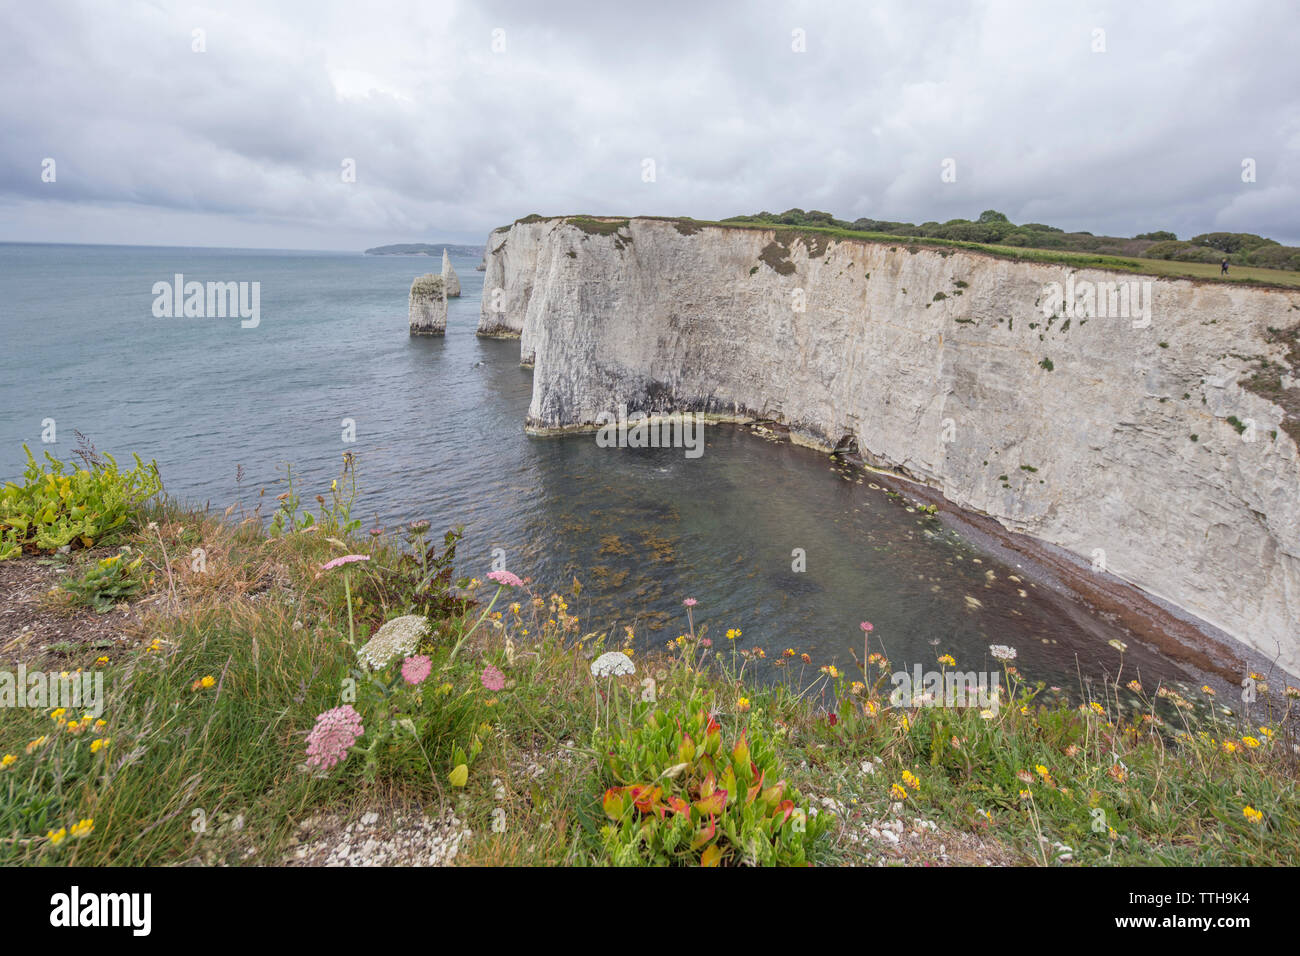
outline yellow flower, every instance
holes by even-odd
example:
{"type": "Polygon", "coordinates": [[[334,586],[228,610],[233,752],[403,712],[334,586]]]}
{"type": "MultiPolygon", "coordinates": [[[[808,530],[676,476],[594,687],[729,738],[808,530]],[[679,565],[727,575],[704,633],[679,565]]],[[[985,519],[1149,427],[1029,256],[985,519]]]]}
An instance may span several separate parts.
{"type": "Polygon", "coordinates": [[[635,652],[633,648],[625,648],[623,651],[624,654],[630,658],[633,657],[635,652]]]}
{"type": "Polygon", "coordinates": [[[107,721],[100,719],[95,721],[94,725],[94,729],[101,730],[107,726],[107,721]]]}
{"type": "Polygon", "coordinates": [[[796,652],[791,648],[787,648],[783,653],[783,657],[794,657],[796,652]]]}
{"type": "Polygon", "coordinates": [[[733,628],[727,630],[725,635],[728,640],[735,640],[740,637],[742,633],[740,629],[733,628]]]}
{"type": "Polygon", "coordinates": [[[106,656],[102,656],[96,659],[96,664],[106,664],[109,662],[109,658],[106,656]]]}
{"type": "Polygon", "coordinates": [[[1201,691],[1209,696],[1215,696],[1215,690],[1208,685],[1202,685],[1200,689],[1201,691]]]}
{"type": "Polygon", "coordinates": [[[66,838],[67,834],[66,828],[61,828],[58,830],[49,830],[46,835],[53,845],[58,845],[66,838]]]}
{"type": "Polygon", "coordinates": [[[109,738],[103,738],[92,741],[90,749],[92,753],[96,753],[108,747],[111,741],[109,738]]]}
{"type": "Polygon", "coordinates": [[[823,670],[833,679],[839,677],[840,673],[834,665],[827,665],[823,670]]]}
{"type": "Polygon", "coordinates": [[[13,754],[5,754],[0,760],[0,769],[7,768],[19,759],[13,754]]]}
{"type": "Polygon", "coordinates": [[[1095,713],[1100,714],[1104,713],[1104,708],[1097,702],[1094,701],[1089,704],[1089,706],[1095,713]]]}
{"type": "Polygon", "coordinates": [[[750,700],[745,697],[739,697],[736,706],[738,712],[744,713],[749,711],[751,706],[750,700]]]}
{"type": "Polygon", "coordinates": [[[1256,738],[1252,736],[1244,736],[1242,739],[1245,744],[1252,749],[1260,746],[1260,741],[1256,738]]]}
{"type": "Polygon", "coordinates": [[[853,695],[861,695],[865,688],[865,684],[860,681],[853,681],[850,685],[850,690],[853,695]]]}
{"type": "Polygon", "coordinates": [[[944,654],[938,658],[937,662],[943,665],[952,666],[956,666],[956,660],[949,654],[944,654]]]}
{"type": "Polygon", "coordinates": [[[1127,687],[1136,693],[1142,693],[1142,685],[1135,679],[1128,682],[1127,687]]]}
{"type": "Polygon", "coordinates": [[[903,800],[907,795],[906,790],[901,786],[896,783],[891,785],[890,796],[896,800],[903,800]]]}
{"type": "Polygon", "coordinates": [[[59,708],[50,713],[51,718],[57,721],[61,720],[66,713],[66,708],[59,708]]]}
{"type": "Polygon", "coordinates": [[[47,735],[43,735],[31,741],[26,745],[25,752],[30,755],[36,749],[45,744],[48,739],[47,735]]]}
{"type": "Polygon", "coordinates": [[[865,712],[869,716],[876,716],[879,712],[879,705],[874,701],[868,701],[864,708],[865,712]]]}
{"type": "Polygon", "coordinates": [[[1248,805],[1243,808],[1243,814],[1248,821],[1254,824],[1262,823],[1263,813],[1248,805]]]}
{"type": "Polygon", "coordinates": [[[905,785],[912,789],[919,789],[920,783],[919,779],[909,771],[904,770],[902,774],[902,779],[905,785]]]}
{"type": "Polygon", "coordinates": [[[1230,754],[1234,753],[1239,749],[1237,744],[1232,741],[1223,741],[1222,747],[1225,752],[1230,754]]]}
{"type": "Polygon", "coordinates": [[[1273,737],[1274,733],[1269,727],[1265,726],[1260,726],[1259,731],[1263,736],[1270,739],[1273,737]]]}
{"type": "Polygon", "coordinates": [[[1019,791],[1019,795],[1020,799],[1025,800],[1030,800],[1032,797],[1032,792],[1027,789],[1019,791]]]}
{"type": "Polygon", "coordinates": [[[84,818],[70,828],[70,835],[79,839],[87,836],[93,831],[94,827],[93,819],[89,818],[84,818]]]}

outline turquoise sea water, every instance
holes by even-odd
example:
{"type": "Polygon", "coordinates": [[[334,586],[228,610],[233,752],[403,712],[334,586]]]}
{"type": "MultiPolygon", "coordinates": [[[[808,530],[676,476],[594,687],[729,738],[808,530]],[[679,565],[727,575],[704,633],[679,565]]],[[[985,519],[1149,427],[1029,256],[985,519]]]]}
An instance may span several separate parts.
{"type": "MultiPolygon", "coordinates": [[[[704,457],[688,461],[680,449],[599,449],[592,435],[534,439],[523,433],[532,373],[518,366],[519,343],[476,338],[482,279],[473,258],[453,257],[464,295],[451,301],[446,338],[411,338],[407,331],[407,293],[413,276],[441,267],[437,259],[240,250],[0,244],[0,480],[16,480],[23,467],[22,443],[69,458],[80,430],[103,452],[157,459],[170,495],[223,509],[238,501],[251,511],[265,488],[268,512],[288,461],[305,503],[327,488],[346,450],[357,455],[362,494],[356,513],[368,529],[427,517],[436,528],[465,525],[459,571],[482,576],[496,547],[505,551],[509,568],[549,589],[582,579],[588,631],[633,624],[642,643],[660,645],[685,629],[681,600],[692,595],[716,639],[732,626],[742,630],[741,646],[808,651],[817,663],[851,664],[849,648],[862,649],[861,620],[874,622],[872,650],[884,649],[896,664],[933,666],[938,654],[951,653],[965,669],[989,667],[988,644],[1017,646],[1022,672],[1067,686],[1119,662],[1106,639],[1127,636],[1046,588],[1007,580],[1017,572],[855,475],[842,475],[825,456],[731,427],[709,428],[704,457]],[[262,319],[256,328],[241,328],[239,319],[154,318],[152,285],[180,273],[188,280],[260,282],[262,319]],[[42,420],[55,419],[58,444],[41,446],[42,420]],[[355,421],[356,442],[342,442],[343,419],[355,421]],[[794,549],[806,553],[806,572],[792,571],[794,549]]],[[[1124,672],[1149,678],[1186,676],[1176,664],[1133,646],[1124,672]]]]}

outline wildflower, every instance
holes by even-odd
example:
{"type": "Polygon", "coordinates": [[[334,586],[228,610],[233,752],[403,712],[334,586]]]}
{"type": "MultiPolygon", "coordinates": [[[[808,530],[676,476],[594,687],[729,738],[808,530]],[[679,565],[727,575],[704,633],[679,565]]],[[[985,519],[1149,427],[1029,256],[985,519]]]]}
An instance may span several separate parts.
{"type": "Polygon", "coordinates": [[[358,554],[350,554],[333,559],[321,566],[321,571],[324,572],[351,563],[370,560],[370,556],[358,554]]]}
{"type": "Polygon", "coordinates": [[[891,784],[890,793],[891,797],[896,800],[901,800],[906,798],[907,794],[905,789],[897,783],[891,784]]]}
{"type": "Polygon", "coordinates": [[[66,713],[66,708],[58,708],[50,714],[51,718],[58,722],[66,713]]]}
{"type": "Polygon", "coordinates": [[[109,658],[106,656],[101,656],[95,660],[97,664],[105,664],[109,663],[109,658]]]}
{"type": "Polygon", "coordinates": [[[1090,702],[1089,706],[1092,711],[1098,714],[1104,714],[1104,709],[1098,702],[1092,701],[1094,702],[1090,702]]]}
{"type": "Polygon", "coordinates": [[[825,673],[830,677],[834,679],[839,677],[840,673],[834,665],[828,665],[820,669],[824,673],[825,673]]]}
{"type": "Polygon", "coordinates": [[[1111,639],[1108,644],[1123,653],[1127,651],[1127,645],[1118,639],[1111,639]]]}
{"type": "Polygon", "coordinates": [[[1023,716],[1030,716],[1030,711],[1028,704],[1022,705],[1019,709],[1019,713],[1023,716]]]}
{"type": "Polygon", "coordinates": [[[838,717],[836,713],[833,712],[829,713],[827,718],[829,726],[833,727],[837,725],[838,721],[838,717]]]}
{"type": "Polygon", "coordinates": [[[1017,778],[1023,783],[1027,785],[1033,783],[1033,776],[1028,770],[1020,770],[1016,772],[1017,778]]]}
{"type": "Polygon", "coordinates": [[[695,598],[686,598],[683,602],[684,606],[690,608],[696,606],[698,602],[695,598]]]}
{"type": "Polygon", "coordinates": [[[30,755],[32,753],[47,742],[48,738],[45,734],[31,741],[26,745],[25,752],[30,755]]]}
{"type": "Polygon", "coordinates": [[[67,836],[67,832],[66,828],[61,828],[58,830],[49,830],[46,835],[52,844],[56,846],[60,844],[67,836]]]}
{"type": "Polygon", "coordinates": [[[372,669],[383,668],[396,659],[411,656],[416,650],[421,639],[427,631],[428,620],[421,615],[405,615],[386,621],[357,653],[358,660],[372,669]]]}
{"type": "Polygon", "coordinates": [[[1032,800],[1032,791],[1027,789],[1019,790],[1019,798],[1022,800],[1032,800]]]}
{"type": "Polygon", "coordinates": [[[766,659],[766,655],[765,650],[761,648],[757,648],[754,652],[759,659],[766,659]]]}
{"type": "Polygon", "coordinates": [[[1065,751],[1066,756],[1073,758],[1079,753],[1079,747],[1074,744],[1070,744],[1065,751]]]}
{"type": "Polygon", "coordinates": [[[93,740],[90,747],[92,753],[97,753],[101,750],[107,748],[111,742],[109,738],[102,738],[93,740]]]}
{"type": "Polygon", "coordinates": [[[741,630],[736,628],[731,628],[726,631],[726,638],[733,641],[740,637],[742,634],[741,630]]]}
{"type": "Polygon", "coordinates": [[[1291,686],[1287,686],[1284,692],[1285,696],[1292,699],[1300,698],[1300,687],[1291,686]]]}
{"type": "Polygon", "coordinates": [[[1242,738],[1243,743],[1250,748],[1255,748],[1260,746],[1260,742],[1257,738],[1248,735],[1242,738]]]}
{"type": "Polygon", "coordinates": [[[1263,813],[1248,805],[1243,808],[1243,814],[1248,821],[1253,824],[1257,824],[1262,823],[1263,813]]]}
{"type": "Polygon", "coordinates": [[[1127,687],[1136,693],[1142,693],[1142,685],[1135,679],[1128,682],[1127,687]]]}
{"type": "Polygon", "coordinates": [[[519,616],[521,612],[521,604],[518,602],[514,602],[509,605],[509,609],[514,616],[519,616]]]}
{"type": "Polygon", "coordinates": [[[874,701],[868,701],[864,707],[864,711],[867,716],[876,716],[879,712],[879,705],[874,701]]]}
{"type": "Polygon", "coordinates": [[[424,655],[416,655],[405,658],[401,669],[402,677],[406,683],[412,685],[419,685],[427,679],[431,670],[431,659],[424,655]]]}
{"type": "Polygon", "coordinates": [[[623,653],[616,651],[611,651],[603,654],[596,658],[590,666],[591,673],[596,677],[621,676],[635,673],[636,669],[634,663],[623,653]]]}
{"type": "Polygon", "coordinates": [[[868,633],[874,630],[874,628],[871,622],[864,621],[860,623],[860,627],[863,631],[868,633]]]}
{"type": "Polygon", "coordinates": [[[1216,691],[1208,685],[1202,685],[1200,689],[1202,693],[1206,694],[1208,696],[1215,696],[1216,691]]]}
{"type": "Polygon", "coordinates": [[[445,695],[452,693],[453,689],[454,689],[452,684],[448,682],[449,683],[445,683],[439,687],[439,693],[445,695]]]}
{"type": "Polygon", "coordinates": [[[503,586],[514,587],[523,587],[523,581],[516,575],[509,571],[501,570],[489,572],[486,577],[492,580],[503,586]]]}
{"type": "Polygon", "coordinates": [[[955,666],[956,662],[952,655],[948,654],[944,654],[937,659],[937,663],[948,666],[955,666]]]}
{"type": "Polygon", "coordinates": [[[307,738],[307,765],[327,771],[345,759],[348,751],[364,733],[360,714],[349,704],[345,704],[318,715],[315,725],[307,738]]]}
{"type": "Polygon", "coordinates": [[[487,690],[495,692],[503,689],[505,685],[505,677],[502,671],[492,665],[488,665],[483,670],[480,676],[480,680],[483,687],[487,690]]]}
{"type": "Polygon", "coordinates": [[[1113,763],[1106,773],[1118,782],[1124,782],[1127,778],[1127,771],[1117,763],[1113,763]]]}
{"type": "Polygon", "coordinates": [[[1046,779],[1050,777],[1050,772],[1046,766],[1040,764],[1035,766],[1035,772],[1037,773],[1042,777],[1046,779]]]}
{"type": "Polygon", "coordinates": [[[749,699],[745,697],[740,697],[737,701],[736,706],[737,712],[744,713],[750,711],[751,703],[749,699]]]}
{"type": "Polygon", "coordinates": [[[5,754],[0,760],[0,769],[6,769],[18,760],[17,756],[13,754],[5,754]]]}
{"type": "Polygon", "coordinates": [[[1017,656],[1017,652],[1015,648],[1004,645],[990,645],[990,654],[996,659],[1001,660],[1014,660],[1017,656]]]}
{"type": "Polygon", "coordinates": [[[89,835],[94,830],[94,822],[92,818],[84,818],[72,826],[69,831],[71,836],[80,839],[89,835]]]}
{"type": "Polygon", "coordinates": [[[801,660],[806,664],[811,663],[811,657],[806,652],[800,655],[801,660]]]}
{"type": "Polygon", "coordinates": [[[1222,744],[1222,749],[1229,754],[1235,753],[1239,748],[1235,742],[1231,741],[1224,741],[1222,744]]]}
{"type": "Polygon", "coordinates": [[[850,692],[855,695],[861,695],[865,689],[865,684],[860,681],[853,681],[850,685],[850,692]]]}
{"type": "Polygon", "coordinates": [[[1270,739],[1273,737],[1274,733],[1269,727],[1265,726],[1260,726],[1259,731],[1264,737],[1270,739]]]}
{"type": "Polygon", "coordinates": [[[909,788],[914,789],[919,789],[920,783],[919,779],[909,771],[905,770],[902,774],[903,783],[909,788]]]}
{"type": "Polygon", "coordinates": [[[793,648],[788,648],[783,651],[783,656],[789,658],[794,657],[796,653],[793,648]]]}
{"type": "Polygon", "coordinates": [[[408,526],[408,531],[414,534],[420,534],[428,530],[430,526],[430,522],[425,519],[421,519],[411,522],[408,526]]]}
{"type": "Polygon", "coordinates": [[[622,652],[629,658],[633,657],[635,653],[635,649],[628,647],[630,648],[624,648],[622,652]]]}

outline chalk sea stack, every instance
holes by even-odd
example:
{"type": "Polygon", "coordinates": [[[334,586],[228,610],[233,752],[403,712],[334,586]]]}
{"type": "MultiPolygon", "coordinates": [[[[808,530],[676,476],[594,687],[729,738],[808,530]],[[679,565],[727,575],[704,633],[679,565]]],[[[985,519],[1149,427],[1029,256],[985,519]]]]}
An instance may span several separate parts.
{"type": "Polygon", "coordinates": [[[442,276],[429,273],[415,278],[412,283],[409,296],[409,329],[411,335],[445,335],[447,308],[444,280],[442,276]]]}
{"type": "Polygon", "coordinates": [[[450,262],[448,254],[445,248],[443,249],[442,272],[442,278],[447,297],[458,297],[462,294],[459,279],[455,271],[450,262]]]}

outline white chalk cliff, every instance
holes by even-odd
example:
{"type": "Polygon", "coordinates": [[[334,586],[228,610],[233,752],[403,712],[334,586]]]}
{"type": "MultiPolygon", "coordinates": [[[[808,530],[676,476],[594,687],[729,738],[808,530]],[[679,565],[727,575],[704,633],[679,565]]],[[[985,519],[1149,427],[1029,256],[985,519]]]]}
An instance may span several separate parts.
{"type": "Polygon", "coordinates": [[[443,253],[442,270],[441,274],[446,292],[447,297],[459,297],[461,294],[461,288],[459,279],[450,261],[445,247],[443,253]]]}
{"type": "Polygon", "coordinates": [[[1300,292],[1166,279],[999,258],[975,252],[649,219],[605,220],[536,219],[489,236],[479,334],[521,337],[521,361],[536,368],[527,425],[533,431],[594,427],[598,415],[622,404],[648,412],[699,410],[731,420],[776,419],[802,440],[827,449],[855,444],[865,461],[934,487],[956,505],[994,517],[1006,527],[1058,545],[1213,624],[1295,674],[1300,673],[1300,455],[1281,406],[1243,386],[1262,357],[1281,365],[1283,387],[1300,387],[1276,334],[1300,325],[1300,292]],[[1048,287],[1108,282],[1146,284],[1151,320],[1080,314],[1043,315],[1048,287]]]}
{"type": "Polygon", "coordinates": [[[414,278],[409,295],[409,330],[411,335],[445,335],[447,312],[447,304],[442,277],[430,273],[414,278]]]}

